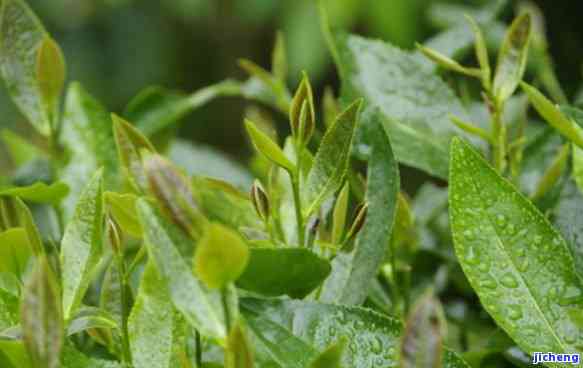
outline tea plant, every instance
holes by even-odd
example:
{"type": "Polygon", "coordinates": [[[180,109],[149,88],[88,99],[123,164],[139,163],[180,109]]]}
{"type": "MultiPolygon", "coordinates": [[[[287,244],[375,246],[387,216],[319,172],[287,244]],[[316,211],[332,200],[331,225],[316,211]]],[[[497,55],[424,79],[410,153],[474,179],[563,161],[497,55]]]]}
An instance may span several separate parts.
{"type": "Polygon", "coordinates": [[[1,135],[16,170],[1,178],[0,194],[0,366],[10,368],[154,367],[304,368],[335,367],[484,367],[527,366],[534,352],[579,353],[583,350],[582,277],[583,271],[583,194],[583,111],[569,104],[555,76],[541,25],[544,20],[532,5],[522,8],[495,47],[487,44],[488,31],[504,28],[496,19],[497,7],[479,10],[410,53],[382,42],[332,30],[322,4],[319,19],[342,82],[338,100],[328,88],[318,105],[307,74],[293,92],[288,89],[285,47],[281,34],[277,38],[270,72],[246,59],[239,63],[250,76],[247,81],[226,80],[186,96],[154,86],[138,94],[121,115],[111,114],[78,83],[66,83],[66,65],[62,52],[23,0],[2,0],[0,14],[0,71],[12,99],[36,131],[34,141],[5,130],[1,135]],[[212,149],[199,147],[174,136],[175,126],[185,114],[219,96],[241,96],[271,110],[248,109],[243,125],[255,153],[247,169],[212,149]],[[413,198],[401,191],[398,163],[424,171],[438,179],[424,183],[413,198]],[[271,115],[287,118],[291,135],[279,140],[271,115]],[[463,66],[464,50],[474,45],[476,66],[463,66]],[[524,79],[526,75],[562,105],[556,105],[524,79]],[[548,126],[525,112],[531,104],[548,126]],[[499,48],[495,66],[488,54],[499,48]]]}

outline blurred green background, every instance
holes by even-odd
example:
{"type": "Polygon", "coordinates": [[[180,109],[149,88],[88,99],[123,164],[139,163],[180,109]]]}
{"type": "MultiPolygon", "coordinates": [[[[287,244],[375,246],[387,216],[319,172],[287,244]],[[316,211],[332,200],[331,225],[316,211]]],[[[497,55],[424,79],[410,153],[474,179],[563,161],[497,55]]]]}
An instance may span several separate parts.
{"type": "MultiPolygon", "coordinates": [[[[276,30],[283,30],[288,52],[290,84],[293,90],[302,69],[308,71],[319,97],[325,85],[332,85],[337,92],[338,80],[320,33],[315,0],[33,0],[28,0],[31,6],[63,49],[67,60],[69,80],[78,80],[112,111],[121,112],[126,104],[142,89],[150,85],[160,85],[173,89],[189,92],[227,78],[245,78],[237,63],[238,58],[249,58],[268,69],[276,30]]],[[[365,36],[380,38],[405,48],[412,48],[415,41],[422,41],[439,32],[447,24],[452,4],[470,7],[489,5],[494,1],[396,0],[326,0],[331,20],[335,25],[365,36]]],[[[573,96],[580,86],[583,55],[583,28],[580,24],[583,2],[562,0],[534,2],[541,8],[546,19],[547,33],[558,76],[569,96],[573,96]]],[[[236,98],[216,100],[189,115],[181,126],[180,135],[189,139],[210,144],[244,160],[248,152],[241,126],[243,112],[248,103],[236,98]]],[[[0,99],[1,127],[9,127],[26,135],[30,131],[3,90],[0,99]]],[[[517,3],[510,1],[504,5],[500,19],[506,22],[512,18],[517,3]]]]}

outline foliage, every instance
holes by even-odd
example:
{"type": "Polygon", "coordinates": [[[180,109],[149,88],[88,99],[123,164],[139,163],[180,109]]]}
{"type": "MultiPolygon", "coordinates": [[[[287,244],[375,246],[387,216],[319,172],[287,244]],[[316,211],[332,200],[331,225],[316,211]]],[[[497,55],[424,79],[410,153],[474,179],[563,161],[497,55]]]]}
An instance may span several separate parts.
{"type": "Polygon", "coordinates": [[[569,104],[555,78],[540,26],[542,18],[533,6],[523,8],[494,46],[487,44],[488,25],[495,24],[498,7],[448,9],[451,28],[411,53],[386,43],[331,29],[325,1],[318,2],[322,29],[342,82],[338,99],[328,88],[320,105],[305,72],[295,92],[288,89],[286,48],[281,34],[277,36],[271,71],[245,59],[239,63],[250,76],[246,81],[226,80],[184,96],[157,87],[146,89],[130,102],[123,117],[111,113],[76,81],[65,86],[66,64],[61,50],[23,0],[4,0],[0,9],[0,72],[14,101],[41,139],[30,143],[11,131],[1,134],[16,168],[0,186],[0,366],[9,368],[102,367],[204,368],[473,367],[526,366],[533,352],[580,353],[583,349],[583,237],[579,214],[583,211],[583,111],[569,104]],[[257,151],[246,168],[212,149],[197,147],[173,136],[183,116],[218,96],[239,96],[270,108],[270,114],[289,119],[290,136],[281,140],[270,117],[251,109],[243,119],[250,149],[257,151]],[[401,189],[400,165],[410,166],[432,176],[412,198],[401,189]],[[445,43],[462,26],[474,39],[445,43]],[[525,113],[530,104],[548,125],[525,113]],[[459,57],[473,41],[475,57],[459,57]],[[498,51],[495,66],[488,54],[498,51]]]}

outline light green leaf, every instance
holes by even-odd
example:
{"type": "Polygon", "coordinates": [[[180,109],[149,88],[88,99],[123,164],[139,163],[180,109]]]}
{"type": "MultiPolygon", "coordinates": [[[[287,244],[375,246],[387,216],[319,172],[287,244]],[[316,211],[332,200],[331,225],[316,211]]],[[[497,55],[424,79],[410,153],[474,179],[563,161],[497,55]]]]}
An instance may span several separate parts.
{"type": "MultiPolygon", "coordinates": [[[[317,351],[322,351],[343,338],[350,341],[343,355],[342,363],[344,367],[372,368],[383,367],[399,367],[398,361],[400,336],[402,329],[400,321],[363,308],[298,301],[273,301],[253,299],[242,300],[242,311],[253,334],[261,333],[269,336],[271,345],[278,349],[291,349],[293,345],[288,345],[287,337],[293,341],[289,336],[298,338],[311,349],[306,352],[288,353],[295,354],[296,363],[288,365],[280,363],[282,367],[300,367],[304,368],[317,357],[317,351]],[[287,333],[280,332],[276,336],[274,331],[277,327],[287,333]]],[[[288,359],[294,360],[293,354],[288,359]]]]}
{"type": "Polygon", "coordinates": [[[129,182],[137,192],[145,191],[148,187],[141,156],[141,150],[145,150],[154,153],[155,149],[147,138],[137,129],[128,122],[112,113],[113,131],[120,163],[125,171],[129,182]]]}
{"type": "Polygon", "coordinates": [[[482,74],[482,70],[475,68],[465,67],[460,64],[456,61],[444,55],[439,52],[432,49],[419,44],[416,44],[417,48],[428,58],[443,68],[449,70],[469,76],[481,78],[482,74]]]}
{"type": "Polygon", "coordinates": [[[92,329],[98,329],[119,330],[120,326],[109,312],[99,308],[93,307],[80,307],[76,314],[72,319],[67,328],[67,335],[70,336],[80,332],[92,329]]]}
{"type": "Polygon", "coordinates": [[[253,351],[250,343],[246,335],[246,333],[240,320],[232,329],[228,337],[227,344],[227,350],[225,356],[225,368],[251,368],[255,367],[253,351]]]}
{"type": "Polygon", "coordinates": [[[6,367],[9,368],[37,368],[32,366],[29,356],[22,341],[23,340],[10,340],[0,339],[0,363],[11,364],[6,367]],[[6,362],[1,359],[5,358],[6,362]]]}
{"type": "MultiPolygon", "coordinates": [[[[0,289],[0,331],[4,330],[10,327],[17,325],[20,321],[20,312],[19,307],[20,301],[17,295],[13,295],[13,294],[3,289],[0,289]]],[[[0,343],[0,351],[3,349],[0,343]]]]}
{"type": "Polygon", "coordinates": [[[60,101],[66,77],[66,67],[63,54],[58,44],[49,36],[45,35],[38,49],[36,63],[36,77],[38,82],[41,99],[44,108],[53,124],[56,125],[56,121],[59,117],[60,101]]]}
{"type": "Polygon", "coordinates": [[[73,214],[77,202],[86,185],[97,170],[103,167],[103,175],[104,187],[108,189],[118,188],[118,182],[121,178],[118,174],[118,163],[111,119],[109,114],[102,105],[91,96],[77,83],[72,83],[68,91],[65,106],[65,112],[62,130],[62,144],[68,150],[69,160],[59,176],[70,188],[70,193],[63,204],[64,217],[65,221],[69,221],[73,214]]]}
{"type": "Polygon", "coordinates": [[[569,310],[579,308],[582,292],[579,278],[575,274],[573,259],[565,241],[542,214],[508,182],[497,174],[476,151],[458,138],[452,142],[452,160],[449,197],[451,223],[456,253],[469,282],[477,293],[485,309],[503,330],[527,353],[538,351],[557,351],[572,353],[579,351],[583,338],[569,316],[569,310]]]}
{"type": "Polygon", "coordinates": [[[44,247],[37,227],[34,222],[32,214],[28,207],[18,198],[11,199],[9,200],[0,198],[0,208],[10,202],[13,204],[16,213],[17,227],[22,227],[25,231],[28,239],[28,243],[33,254],[36,255],[44,254],[44,247]]]}
{"type": "Polygon", "coordinates": [[[43,155],[40,149],[21,136],[9,130],[5,129],[0,132],[0,137],[2,140],[9,153],[10,157],[16,166],[19,167],[36,159],[43,155]]]}
{"type": "Polygon", "coordinates": [[[164,280],[159,275],[154,264],[150,262],[145,267],[137,298],[131,313],[128,324],[131,349],[132,361],[134,368],[171,368],[174,338],[172,333],[175,328],[176,318],[174,308],[164,280]]]}
{"type": "Polygon", "coordinates": [[[346,340],[343,339],[338,342],[331,345],[327,348],[310,364],[310,368],[341,368],[342,366],[341,362],[343,353],[346,345],[346,340]]]}
{"type": "Polygon", "coordinates": [[[466,18],[471,27],[474,34],[475,40],[475,51],[476,57],[479,63],[482,74],[482,85],[488,90],[490,89],[491,81],[491,70],[486,42],[484,36],[480,27],[476,21],[470,16],[466,15],[466,18]]]}
{"type": "Polygon", "coordinates": [[[239,278],[245,269],[249,260],[249,250],[247,245],[237,232],[217,223],[211,223],[207,228],[204,235],[197,245],[194,261],[194,269],[196,274],[205,284],[209,289],[222,289],[239,278]]]}
{"type": "Polygon", "coordinates": [[[333,212],[332,231],[331,240],[332,244],[340,244],[345,231],[346,220],[347,216],[349,197],[350,191],[350,187],[348,182],[346,182],[343,187],[338,196],[336,200],[333,212]]]}
{"type": "Polygon", "coordinates": [[[69,192],[69,188],[64,182],[58,182],[48,185],[42,182],[37,182],[37,183],[24,187],[12,187],[0,189],[0,196],[12,196],[21,198],[23,200],[36,203],[46,203],[55,205],[59,203],[62,199],[66,197],[69,192]]]}
{"type": "Polygon", "coordinates": [[[142,234],[142,230],[137,216],[136,205],[137,198],[135,195],[126,193],[122,194],[114,192],[104,192],[104,200],[108,209],[122,229],[129,234],[137,238],[141,238],[142,234]]]}
{"type": "Polygon", "coordinates": [[[285,83],[287,79],[287,70],[288,72],[287,57],[285,43],[284,35],[280,30],[276,34],[276,38],[274,47],[272,53],[272,75],[279,80],[285,83]]]}
{"type": "Polygon", "coordinates": [[[246,129],[256,150],[270,160],[290,172],[295,172],[295,165],[287,158],[282,149],[265,134],[256,127],[253,122],[246,120],[245,123],[246,129]]]}
{"type": "Polygon", "coordinates": [[[217,315],[217,311],[221,311],[218,293],[208,291],[199,280],[194,277],[189,266],[178,249],[185,246],[184,242],[191,242],[182,236],[178,229],[172,227],[151,204],[144,199],[140,199],[137,203],[138,215],[144,231],[144,237],[149,255],[155,264],[169,291],[170,297],[175,306],[185,317],[187,321],[204,335],[222,341],[226,338],[226,333],[222,315],[217,315]]]}
{"type": "Polygon", "coordinates": [[[68,321],[74,314],[80,304],[92,278],[95,267],[99,262],[102,250],[101,240],[103,215],[102,208],[102,200],[103,175],[100,170],[90,181],[81,195],[77,204],[74,215],[66,227],[61,244],[61,255],[63,294],[63,307],[65,320],[68,321]]]}
{"type": "Polygon", "coordinates": [[[571,119],[564,115],[559,108],[550,101],[539,91],[535,88],[523,82],[521,86],[524,91],[527,95],[531,103],[540,115],[544,118],[546,122],[559,132],[562,135],[577,145],[578,147],[583,148],[583,129],[579,126],[571,119]]]}
{"type": "Polygon", "coordinates": [[[454,134],[464,134],[449,121],[449,115],[452,114],[466,120],[463,107],[448,85],[430,70],[414,55],[382,42],[368,39],[353,35],[329,36],[329,41],[342,82],[342,95],[345,101],[351,101],[359,97],[365,97],[366,104],[361,117],[363,129],[356,142],[364,143],[371,134],[366,131],[366,126],[373,120],[381,120],[393,143],[396,158],[403,163],[442,178],[447,178],[448,148],[450,139],[454,134]]]}
{"type": "Polygon", "coordinates": [[[376,275],[384,257],[390,238],[396,210],[397,196],[399,189],[399,179],[398,168],[391,150],[391,144],[379,121],[372,121],[370,128],[370,141],[372,149],[369,160],[366,197],[365,201],[368,205],[368,211],[364,226],[356,239],[354,249],[349,253],[339,253],[332,263],[333,271],[324,285],[321,298],[325,301],[344,304],[359,305],[364,301],[368,293],[368,288],[376,275]]]}
{"type": "Polygon", "coordinates": [[[330,264],[306,248],[251,248],[249,262],[246,269],[237,282],[237,287],[268,296],[280,296],[286,294],[294,298],[303,298],[318,286],[330,274],[330,264]]]}
{"type": "Polygon", "coordinates": [[[316,155],[303,190],[303,201],[305,208],[302,209],[306,218],[316,210],[317,210],[324,200],[334,194],[342,184],[348,167],[353,140],[358,122],[362,101],[358,100],[345,109],[337,118],[335,122],[327,131],[320,144],[319,150],[316,155]]]}
{"type": "Polygon", "coordinates": [[[527,13],[523,13],[514,20],[508,30],[499,51],[496,70],[493,83],[493,91],[494,95],[499,102],[506,101],[514,92],[519,83],[522,79],[526,66],[531,29],[531,16],[527,13]]]}
{"type": "Polygon", "coordinates": [[[23,0],[4,0],[2,4],[0,17],[0,70],[8,91],[13,100],[29,121],[41,134],[47,136],[56,128],[51,124],[50,111],[46,110],[43,104],[40,86],[37,76],[37,56],[40,47],[47,34],[42,24],[23,0]]]}
{"type": "Polygon", "coordinates": [[[45,256],[37,259],[33,272],[25,284],[22,306],[22,330],[24,343],[34,367],[43,368],[59,368],[60,358],[64,337],[63,316],[60,301],[60,292],[57,280],[45,256]]]}
{"type": "Polygon", "coordinates": [[[25,228],[20,227],[12,228],[0,233],[0,272],[8,272],[13,274],[20,278],[26,270],[29,258],[30,258],[32,251],[25,228]]]}
{"type": "Polygon", "coordinates": [[[575,264],[575,269],[580,278],[583,279],[583,224],[580,220],[583,215],[583,194],[580,187],[573,180],[569,180],[564,186],[561,191],[556,205],[552,213],[553,223],[561,233],[569,245],[575,264]]]}

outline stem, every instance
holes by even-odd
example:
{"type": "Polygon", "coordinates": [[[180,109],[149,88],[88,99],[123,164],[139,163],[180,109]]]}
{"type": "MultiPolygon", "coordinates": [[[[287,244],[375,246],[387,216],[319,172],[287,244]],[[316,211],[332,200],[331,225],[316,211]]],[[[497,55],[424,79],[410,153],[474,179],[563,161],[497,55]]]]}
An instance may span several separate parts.
{"type": "Polygon", "coordinates": [[[202,368],[202,345],[201,336],[198,330],[195,330],[195,356],[196,368],[202,368]]]}
{"type": "Polygon", "coordinates": [[[493,156],[494,165],[497,171],[502,174],[506,166],[506,127],[502,120],[503,104],[495,98],[492,105],[492,134],[494,142],[493,143],[493,156]]]}
{"type": "Polygon", "coordinates": [[[228,293],[226,287],[221,290],[221,300],[224,312],[225,324],[226,329],[228,334],[230,333],[231,329],[230,310],[228,300],[228,293]]]}
{"type": "Polygon", "coordinates": [[[122,360],[124,363],[131,364],[132,360],[129,338],[128,327],[128,320],[129,302],[127,292],[128,284],[127,286],[126,270],[123,258],[123,253],[115,257],[117,262],[119,275],[120,288],[121,288],[120,292],[121,296],[122,322],[121,330],[122,334],[122,360]]]}

